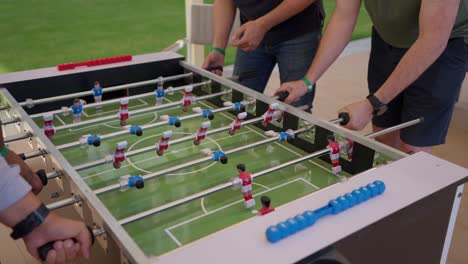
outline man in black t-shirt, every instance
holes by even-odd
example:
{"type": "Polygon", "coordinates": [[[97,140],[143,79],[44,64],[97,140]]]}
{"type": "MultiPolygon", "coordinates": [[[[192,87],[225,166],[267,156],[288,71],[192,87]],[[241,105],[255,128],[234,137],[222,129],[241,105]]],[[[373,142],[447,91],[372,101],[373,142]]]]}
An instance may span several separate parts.
{"type": "Polygon", "coordinates": [[[220,75],[224,64],[225,49],[228,43],[230,33],[236,12],[236,7],[240,10],[241,27],[234,33],[231,45],[238,47],[234,69],[234,75],[239,76],[241,84],[259,92],[263,92],[276,63],[278,63],[281,83],[302,78],[304,82],[310,86],[310,91],[294,104],[298,106],[311,105],[314,94],[314,88],[304,76],[308,67],[313,59],[319,43],[324,15],[322,0],[270,0],[266,1],[254,0],[215,0],[214,5],[214,33],[213,46],[202,67],[220,75]]]}

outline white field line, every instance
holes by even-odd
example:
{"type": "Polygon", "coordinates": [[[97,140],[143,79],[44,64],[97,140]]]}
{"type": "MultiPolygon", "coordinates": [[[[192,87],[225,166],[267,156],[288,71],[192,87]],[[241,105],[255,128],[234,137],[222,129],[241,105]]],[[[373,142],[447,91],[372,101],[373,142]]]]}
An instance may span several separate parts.
{"type": "Polygon", "coordinates": [[[56,117],[58,121],[62,123],[62,125],[66,125],[66,123],[61,119],[59,115],[55,115],[55,117],[56,117]]]}
{"type": "Polygon", "coordinates": [[[168,236],[176,243],[179,247],[183,245],[182,244],[170,231],[166,229],[165,231],[168,236]]]}
{"type": "MultiPolygon", "coordinates": [[[[216,209],[192,218],[177,224],[165,229],[169,231],[186,224],[207,216],[225,209],[240,203],[244,202],[244,199],[241,199],[216,209]]],[[[278,185],[271,188],[270,189],[259,192],[253,195],[253,197],[256,197],[265,193],[278,189],[295,182],[299,181],[303,181],[303,179],[301,178],[297,178],[292,180],[278,185]]]]}
{"type": "Polygon", "coordinates": [[[204,204],[205,197],[202,197],[201,200],[201,205],[202,209],[206,215],[208,212],[205,207],[204,204]]]}
{"type": "MultiPolygon", "coordinates": [[[[83,111],[83,115],[84,113],[86,117],[92,117],[104,114],[111,113],[115,112],[114,113],[118,114],[119,110],[118,109],[116,110],[111,110],[103,112],[96,113],[94,114],[87,114],[84,109],[83,111]]],[[[128,107],[128,109],[137,108],[137,107],[146,106],[149,104],[140,98],[137,100],[143,103],[141,104],[135,105],[128,107]]]]}
{"type": "MultiPolygon", "coordinates": [[[[86,180],[86,179],[94,177],[111,172],[115,172],[115,169],[110,169],[95,174],[84,177],[82,179],[86,180]]],[[[244,134],[250,133],[250,131],[244,131],[244,132],[236,134],[233,136],[228,136],[217,139],[216,141],[220,141],[225,139],[230,138],[244,134]]],[[[156,158],[158,157],[152,156],[151,157],[135,162],[133,162],[133,164],[137,164],[142,163],[156,158]]],[[[198,146],[191,146],[182,149],[174,150],[174,151],[178,152],[189,149],[197,147],[198,146]]],[[[140,142],[149,138],[161,136],[161,134],[156,134],[158,135],[153,135],[142,139],[136,142],[140,142]]],[[[122,168],[130,166],[131,165],[126,164],[121,167],[122,168]]],[[[209,143],[211,142],[204,142],[199,145],[204,145],[209,143]]],[[[131,150],[129,147],[129,151],[131,150]]]]}
{"type": "Polygon", "coordinates": [[[272,189],[270,187],[257,183],[254,182],[251,184],[256,185],[257,185],[266,189],[268,190],[272,189]]]}
{"type": "Polygon", "coordinates": [[[307,184],[308,184],[313,187],[317,189],[317,190],[320,189],[320,188],[309,181],[303,178],[299,178],[302,180],[307,184]]]}
{"type": "MultiPolygon", "coordinates": [[[[99,123],[83,127],[75,128],[73,128],[67,129],[71,132],[79,131],[80,130],[84,130],[90,128],[99,126],[106,125],[113,122],[117,122],[115,121],[118,120],[118,117],[116,113],[116,120],[111,120],[104,123],[99,123]]],[[[154,112],[145,112],[147,113],[142,113],[134,116],[134,117],[138,117],[151,114],[157,114],[154,112]]],[[[172,110],[177,108],[179,107],[170,107],[163,110],[172,110]]]]}

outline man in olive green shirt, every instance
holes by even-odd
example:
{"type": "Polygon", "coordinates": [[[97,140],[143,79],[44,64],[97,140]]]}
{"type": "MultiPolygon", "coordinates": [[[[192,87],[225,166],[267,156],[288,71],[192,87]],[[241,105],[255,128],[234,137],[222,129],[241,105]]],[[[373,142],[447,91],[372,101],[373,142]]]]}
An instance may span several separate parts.
{"type": "MultiPolygon", "coordinates": [[[[374,132],[391,126],[420,117],[425,118],[424,122],[377,138],[381,142],[406,152],[431,151],[433,146],[445,143],[445,139],[457,96],[465,76],[465,47],[464,38],[468,38],[468,0],[364,0],[365,6],[373,22],[372,45],[368,73],[369,94],[367,98],[349,105],[338,111],[349,113],[350,121],[345,127],[356,130],[362,130],[372,119],[374,132]]],[[[319,78],[336,59],[350,40],[355,23],[360,10],[361,0],[337,0],[335,9],[323,37],[317,54],[305,77],[312,83],[316,82],[319,78]]],[[[293,102],[308,90],[304,80],[300,80],[283,84],[277,92],[288,91],[290,95],[286,100],[287,103],[293,102]]]]}

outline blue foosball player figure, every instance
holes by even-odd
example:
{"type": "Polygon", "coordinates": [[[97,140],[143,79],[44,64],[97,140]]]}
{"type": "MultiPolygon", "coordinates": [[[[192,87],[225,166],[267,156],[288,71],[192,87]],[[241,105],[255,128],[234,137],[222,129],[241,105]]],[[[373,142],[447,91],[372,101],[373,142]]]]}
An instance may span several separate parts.
{"type": "Polygon", "coordinates": [[[88,145],[92,145],[96,147],[99,147],[101,143],[101,138],[97,135],[92,135],[88,137],[87,141],[88,145]]]}
{"type": "MultiPolygon", "coordinates": [[[[98,81],[95,81],[94,84],[94,86],[92,90],[94,98],[94,102],[96,103],[100,103],[102,101],[103,89],[98,81]]],[[[102,108],[102,105],[96,105],[96,109],[98,109],[102,108]]]]}
{"type": "Polygon", "coordinates": [[[131,176],[127,175],[125,176],[120,177],[119,181],[120,189],[122,192],[128,190],[129,188],[133,188],[140,189],[144,188],[144,179],[141,175],[131,176]]]}
{"type": "Polygon", "coordinates": [[[212,151],[208,148],[207,148],[200,151],[204,154],[213,158],[213,161],[220,162],[223,164],[227,164],[228,160],[228,158],[226,154],[222,151],[212,151]]]}
{"type": "Polygon", "coordinates": [[[157,88],[155,91],[156,101],[156,105],[161,105],[163,101],[165,94],[164,85],[164,81],[163,77],[159,76],[157,80],[157,88]]]}
{"type": "Polygon", "coordinates": [[[72,110],[73,118],[73,122],[76,123],[80,122],[81,120],[81,115],[83,111],[83,106],[81,100],[76,98],[73,102],[73,105],[70,106],[71,112],[72,110]]]}
{"type": "Polygon", "coordinates": [[[138,126],[134,126],[130,127],[130,131],[129,129],[131,135],[135,135],[139,137],[143,135],[143,131],[142,127],[138,126]]]}

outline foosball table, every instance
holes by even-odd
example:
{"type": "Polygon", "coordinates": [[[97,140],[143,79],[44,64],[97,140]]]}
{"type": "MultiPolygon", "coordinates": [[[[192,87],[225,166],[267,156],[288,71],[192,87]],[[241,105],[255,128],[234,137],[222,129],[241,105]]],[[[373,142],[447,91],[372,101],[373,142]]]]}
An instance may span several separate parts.
{"type": "Polygon", "coordinates": [[[50,209],[84,221],[90,226],[96,241],[93,250],[93,262],[106,263],[311,263],[320,258],[331,258],[342,263],[445,263],[461,197],[468,170],[426,153],[406,154],[373,140],[377,136],[422,122],[418,119],[365,136],[340,126],[348,121],[346,114],[329,121],[319,119],[307,111],[307,106],[295,108],[281,102],[285,94],[269,98],[235,82],[235,78],[223,78],[184,62],[182,56],[168,52],[135,56],[131,61],[91,67],[81,67],[65,71],[50,68],[0,75],[1,93],[0,114],[5,143],[33,168],[46,186],[40,196],[50,209]]]}

